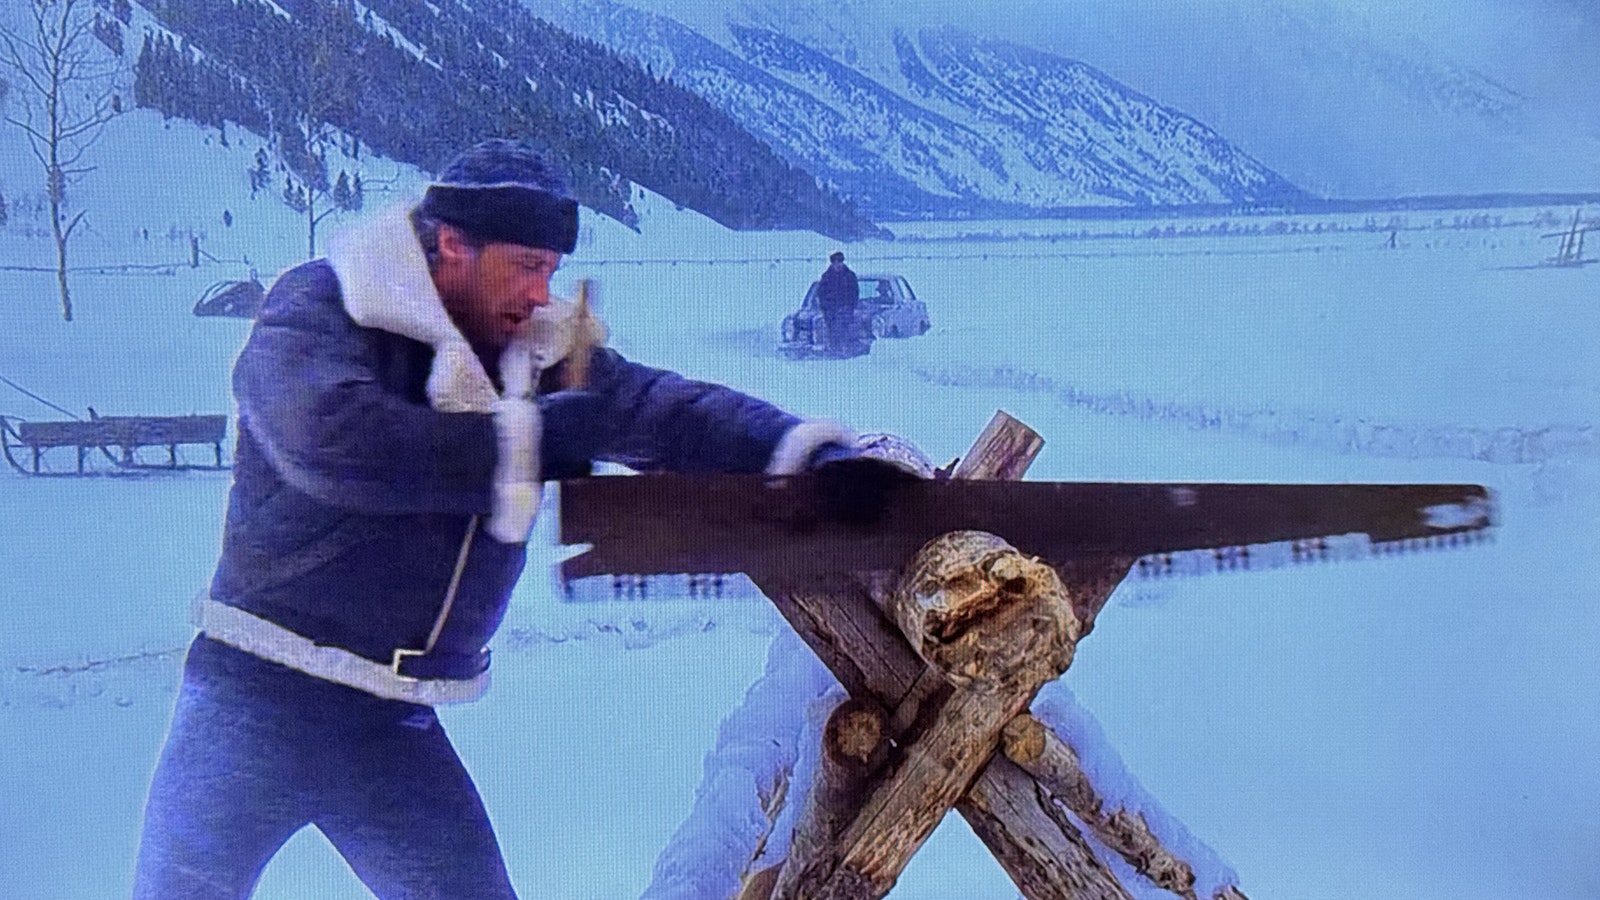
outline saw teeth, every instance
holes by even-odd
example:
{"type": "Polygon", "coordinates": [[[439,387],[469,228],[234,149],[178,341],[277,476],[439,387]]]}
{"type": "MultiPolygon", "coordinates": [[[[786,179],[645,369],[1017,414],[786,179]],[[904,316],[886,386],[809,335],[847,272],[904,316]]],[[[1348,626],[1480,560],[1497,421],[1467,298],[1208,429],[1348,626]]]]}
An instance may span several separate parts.
{"type": "Polygon", "coordinates": [[[1137,580],[1147,580],[1217,573],[1269,570],[1281,567],[1397,556],[1415,552],[1439,550],[1495,540],[1492,530],[1465,530],[1457,532],[1373,542],[1365,534],[1356,533],[1266,544],[1225,546],[1211,549],[1152,554],[1138,559],[1130,574],[1137,580]]]}
{"type": "Polygon", "coordinates": [[[572,579],[559,586],[566,602],[643,601],[655,599],[742,600],[761,596],[743,573],[648,574],[620,573],[572,579]]]}

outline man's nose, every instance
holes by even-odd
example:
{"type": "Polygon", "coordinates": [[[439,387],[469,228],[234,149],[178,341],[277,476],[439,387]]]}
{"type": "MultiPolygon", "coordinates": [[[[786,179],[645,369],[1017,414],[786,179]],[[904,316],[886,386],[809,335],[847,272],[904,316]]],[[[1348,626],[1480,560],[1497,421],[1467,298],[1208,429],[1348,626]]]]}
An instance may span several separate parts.
{"type": "Polygon", "coordinates": [[[548,305],[550,301],[549,280],[535,278],[528,288],[525,299],[531,307],[540,307],[548,305]]]}

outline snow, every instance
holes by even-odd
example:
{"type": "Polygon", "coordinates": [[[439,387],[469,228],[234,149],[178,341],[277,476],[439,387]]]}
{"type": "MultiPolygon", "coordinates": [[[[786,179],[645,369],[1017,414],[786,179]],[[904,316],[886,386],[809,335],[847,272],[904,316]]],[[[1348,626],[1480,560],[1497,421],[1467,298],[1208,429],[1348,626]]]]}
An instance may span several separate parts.
{"type": "MultiPolygon", "coordinates": [[[[1600,732],[1596,528],[1600,523],[1599,268],[1537,268],[1553,250],[1535,218],[1571,210],[1496,210],[1501,226],[1464,228],[1415,214],[1393,250],[1352,215],[1346,231],[1135,238],[1163,222],[1133,223],[1127,235],[1081,236],[1109,223],[969,223],[898,226],[903,238],[844,247],[852,265],[903,273],[932,311],[934,330],[848,361],[788,361],[776,354],[777,329],[837,244],[809,233],[735,234],[657,197],[639,195],[640,232],[585,214],[581,246],[556,277],[559,291],[595,277],[614,346],[634,359],[743,388],[800,413],[907,436],[939,464],[963,453],[997,408],[1032,424],[1048,441],[1029,477],[1049,480],[1468,481],[1493,488],[1503,524],[1493,544],[1237,574],[1129,582],[1119,589],[1042,711],[1062,718],[1107,794],[1150,811],[1152,827],[1192,851],[1203,881],[1237,881],[1250,897],[1592,898],[1600,831],[1600,732]]],[[[827,686],[774,611],[757,599],[561,603],[544,572],[561,557],[548,497],[527,571],[495,648],[495,685],[486,701],[442,714],[493,816],[515,882],[524,897],[639,897],[690,852],[706,829],[696,797],[725,792],[703,808],[760,829],[757,790],[813,741],[827,686]]],[[[35,479],[0,471],[6,623],[0,639],[0,896],[59,900],[127,894],[144,796],[175,695],[190,600],[205,587],[217,551],[228,478],[218,473],[132,479],[35,479]]],[[[60,321],[29,161],[13,131],[0,131],[0,184],[12,206],[0,242],[0,374],[68,409],[113,414],[231,413],[227,371],[247,324],[189,314],[207,284],[258,268],[264,278],[305,255],[298,219],[269,191],[251,201],[245,178],[256,144],[135,111],[114,122],[78,192],[93,226],[74,247],[77,322],[60,321]],[[211,255],[188,267],[189,234],[211,255]]],[[[916,857],[891,896],[897,900],[1016,896],[1007,878],[958,818],[950,818],[916,857]]],[[[366,892],[317,833],[305,831],[268,866],[256,898],[360,898],[366,892]]],[[[61,415],[0,385],[0,414],[51,420],[61,415]]],[[[371,172],[414,186],[419,176],[370,158],[371,172]]]]}

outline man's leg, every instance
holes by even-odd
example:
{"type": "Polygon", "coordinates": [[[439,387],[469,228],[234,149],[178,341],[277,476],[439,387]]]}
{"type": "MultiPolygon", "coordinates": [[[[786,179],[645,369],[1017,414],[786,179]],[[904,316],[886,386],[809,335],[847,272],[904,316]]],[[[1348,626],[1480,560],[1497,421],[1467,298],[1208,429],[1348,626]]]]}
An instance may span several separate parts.
{"type": "Polygon", "coordinates": [[[329,770],[344,769],[361,775],[324,785],[322,805],[312,820],[338,849],[357,874],[380,900],[466,898],[473,900],[516,900],[501,853],[479,794],[431,708],[374,699],[371,714],[356,717],[341,742],[339,765],[329,770]]]}
{"type": "Polygon", "coordinates": [[[307,819],[295,802],[292,781],[298,767],[296,749],[270,706],[263,706],[250,690],[255,670],[266,664],[231,649],[197,638],[186,661],[183,684],[168,737],[156,769],[146,806],[134,888],[135,900],[241,900],[248,897],[268,860],[307,819]]]}
{"type": "Polygon", "coordinates": [[[846,314],[836,309],[825,309],[823,314],[826,336],[824,346],[829,355],[843,355],[849,339],[849,328],[846,314]]]}

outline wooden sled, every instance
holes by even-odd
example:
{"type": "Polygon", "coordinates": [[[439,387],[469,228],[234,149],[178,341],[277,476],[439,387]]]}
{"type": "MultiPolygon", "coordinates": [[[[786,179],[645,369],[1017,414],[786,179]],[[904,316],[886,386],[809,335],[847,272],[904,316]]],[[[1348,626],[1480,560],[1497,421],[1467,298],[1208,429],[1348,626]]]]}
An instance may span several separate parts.
{"type": "Polygon", "coordinates": [[[34,422],[0,416],[0,449],[11,466],[26,475],[63,475],[130,474],[194,470],[223,470],[231,467],[224,462],[222,448],[228,417],[224,415],[192,415],[184,416],[122,416],[98,417],[87,420],[34,422]],[[197,463],[184,460],[179,449],[188,446],[209,447],[209,461],[197,463]],[[70,468],[49,465],[53,457],[64,456],[66,450],[75,450],[75,465],[70,468]],[[147,458],[153,448],[161,458],[153,461],[147,458]]]}

